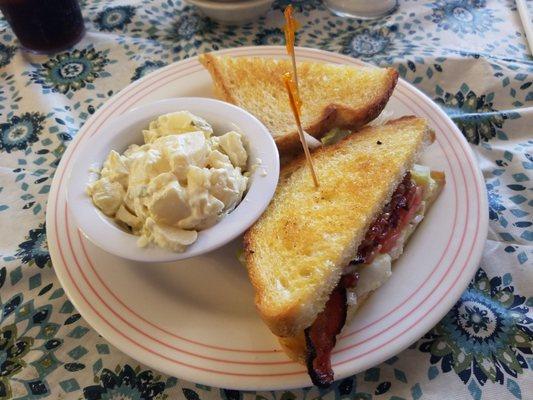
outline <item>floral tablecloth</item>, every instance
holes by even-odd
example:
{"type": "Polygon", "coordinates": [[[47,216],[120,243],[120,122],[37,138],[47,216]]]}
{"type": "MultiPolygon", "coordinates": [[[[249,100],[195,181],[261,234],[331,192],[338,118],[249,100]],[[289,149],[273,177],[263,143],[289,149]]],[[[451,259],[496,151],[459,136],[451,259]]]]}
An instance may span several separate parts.
{"type": "Polygon", "coordinates": [[[533,169],[533,63],[513,0],[401,0],[399,11],[382,20],[371,22],[345,20],[331,15],[318,0],[293,1],[302,26],[297,39],[298,45],[320,48],[350,55],[380,65],[393,65],[404,79],[416,85],[445,109],[471,144],[484,175],[489,198],[490,216],[489,236],[479,270],[464,295],[438,325],[408,349],[384,363],[355,376],[335,383],[329,390],[319,391],[315,388],[282,392],[241,392],[208,387],[162,375],[120,353],[96,333],[78,314],[60,287],[48,254],[44,221],[46,204],[52,177],[64,151],[79,128],[109,97],[148,72],[203,51],[227,47],[283,43],[281,11],[289,1],[277,0],[268,15],[256,23],[236,28],[223,27],[199,15],[196,9],[178,0],[82,1],[88,34],[74,49],[49,57],[24,54],[3,17],[0,22],[0,398],[101,399],[283,399],[341,398],[382,399],[533,399],[533,297],[532,173],[533,169]]]}

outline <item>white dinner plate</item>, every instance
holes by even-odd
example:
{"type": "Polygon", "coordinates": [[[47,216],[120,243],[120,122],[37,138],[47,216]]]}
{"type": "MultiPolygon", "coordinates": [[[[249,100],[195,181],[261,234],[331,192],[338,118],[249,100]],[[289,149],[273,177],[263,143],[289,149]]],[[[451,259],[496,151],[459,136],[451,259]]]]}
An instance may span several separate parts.
{"type": "MultiPolygon", "coordinates": [[[[156,370],[197,383],[226,388],[263,390],[302,387],[311,384],[304,367],[289,360],[254,309],[253,292],[245,270],[235,258],[240,240],[204,256],[167,264],[141,264],[114,257],[97,248],[79,232],[66,201],[65,185],[74,161],[92,136],[114,117],[149,101],[180,96],[213,96],[210,77],[195,57],[165,67],[128,86],[102,106],[82,127],[62,158],[52,185],[47,210],[47,230],[50,252],[57,275],[67,294],[82,316],[107,340],[125,353],[156,370]]],[[[477,267],[487,232],[487,203],[483,179],[467,142],[454,124],[438,106],[410,84],[400,80],[386,109],[396,116],[412,114],[427,118],[436,135],[436,141],[423,156],[423,163],[435,169],[445,171],[447,183],[441,195],[411,239],[403,256],[396,262],[392,278],[368,300],[351,323],[343,331],[331,356],[336,379],[365,370],[393,356],[421,337],[441,319],[463,292],[477,267]]],[[[299,47],[296,52],[298,59],[357,65],[363,62],[342,55],[299,47]]],[[[230,48],[219,53],[237,56],[267,56],[284,57],[285,49],[281,46],[230,48]]]]}

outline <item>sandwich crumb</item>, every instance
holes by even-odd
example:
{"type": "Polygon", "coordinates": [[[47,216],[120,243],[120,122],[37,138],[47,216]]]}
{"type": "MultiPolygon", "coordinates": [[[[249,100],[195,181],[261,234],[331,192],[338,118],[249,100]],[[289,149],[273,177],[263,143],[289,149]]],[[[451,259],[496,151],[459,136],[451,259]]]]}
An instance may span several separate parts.
{"type": "Polygon", "coordinates": [[[376,143],[378,144],[376,145],[381,145],[382,143],[382,142],[378,140],[376,143]]]}

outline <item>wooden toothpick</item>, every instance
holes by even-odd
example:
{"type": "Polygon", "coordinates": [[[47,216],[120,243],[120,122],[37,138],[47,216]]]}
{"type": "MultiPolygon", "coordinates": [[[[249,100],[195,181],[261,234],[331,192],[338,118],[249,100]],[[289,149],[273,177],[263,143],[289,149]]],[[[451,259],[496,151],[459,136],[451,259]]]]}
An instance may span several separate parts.
{"type": "Polygon", "coordinates": [[[294,46],[295,46],[295,33],[299,26],[298,21],[294,18],[293,13],[293,9],[292,5],[288,5],[284,11],[284,14],[286,22],[284,29],[286,45],[286,49],[288,54],[291,58],[293,72],[293,76],[296,88],[297,93],[299,96],[299,88],[294,46]]]}
{"type": "Polygon", "coordinates": [[[290,104],[296,123],[300,140],[305,154],[308,166],[310,170],[315,187],[319,188],[319,182],[317,178],[310,153],[305,137],[303,129],[301,124],[300,111],[302,103],[296,91],[295,84],[289,71],[282,76],[288,95],[290,104]]]}
{"type": "Polygon", "coordinates": [[[292,77],[290,72],[285,73],[282,77],[289,97],[289,102],[294,115],[300,140],[302,145],[313,180],[315,187],[319,187],[319,183],[315,172],[312,160],[301,122],[301,110],[302,102],[300,97],[296,64],[294,45],[295,43],[295,33],[299,26],[299,25],[293,15],[293,9],[291,4],[284,11],[284,13],[286,24],[284,28],[287,52],[291,58],[292,66],[292,77]]]}

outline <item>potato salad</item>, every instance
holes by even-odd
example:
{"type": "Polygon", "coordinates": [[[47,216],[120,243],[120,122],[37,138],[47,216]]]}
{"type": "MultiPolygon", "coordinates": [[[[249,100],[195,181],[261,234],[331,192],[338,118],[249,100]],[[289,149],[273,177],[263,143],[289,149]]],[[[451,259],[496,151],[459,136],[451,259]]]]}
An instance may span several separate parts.
{"type": "Polygon", "coordinates": [[[121,155],[112,149],[99,172],[99,179],[89,184],[87,190],[95,206],[133,234],[139,236],[138,243],[142,247],[153,244],[172,251],[182,252],[197,239],[198,231],[211,227],[239,204],[247,188],[248,179],[245,174],[248,158],[241,133],[232,130],[217,137],[207,121],[187,111],[180,111],[159,116],[149,124],[149,128],[143,131],[144,145],[131,144],[121,155]]]}

